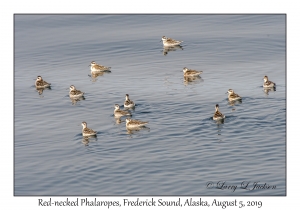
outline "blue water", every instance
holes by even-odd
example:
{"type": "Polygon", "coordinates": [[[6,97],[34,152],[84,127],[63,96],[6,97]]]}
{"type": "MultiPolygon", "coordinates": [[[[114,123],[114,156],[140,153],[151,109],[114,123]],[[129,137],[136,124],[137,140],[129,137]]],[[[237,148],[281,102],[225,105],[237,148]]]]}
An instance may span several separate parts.
{"type": "Polygon", "coordinates": [[[14,15],[14,195],[198,195],[286,195],[286,15],[14,15]],[[150,122],[146,129],[130,132],[126,130],[125,119],[117,120],[113,117],[114,104],[123,105],[126,93],[137,105],[132,112],[132,118],[150,122]],[[183,40],[182,47],[171,50],[164,49],[160,40],[163,35],[179,40],[183,40]],[[88,66],[92,60],[111,68],[112,72],[93,76],[88,66]],[[67,96],[70,84],[85,92],[85,100],[73,101],[67,96]],[[99,132],[96,138],[84,139],[81,134],[81,121],[86,121],[89,127],[99,132]],[[38,93],[33,84],[38,74],[52,84],[51,88],[38,93]],[[202,71],[201,78],[185,81],[182,70],[183,66],[202,71]],[[226,93],[230,87],[243,98],[242,103],[229,104],[226,93]],[[249,189],[253,187],[254,182],[276,187],[272,189],[247,190],[239,188],[244,181],[249,182],[249,189]],[[264,74],[277,84],[276,91],[265,92],[262,86],[264,74]],[[226,117],[223,125],[212,120],[216,102],[226,117]],[[216,188],[224,183],[239,186],[235,191],[216,188]],[[207,187],[209,182],[215,183],[211,189],[207,187]]]}

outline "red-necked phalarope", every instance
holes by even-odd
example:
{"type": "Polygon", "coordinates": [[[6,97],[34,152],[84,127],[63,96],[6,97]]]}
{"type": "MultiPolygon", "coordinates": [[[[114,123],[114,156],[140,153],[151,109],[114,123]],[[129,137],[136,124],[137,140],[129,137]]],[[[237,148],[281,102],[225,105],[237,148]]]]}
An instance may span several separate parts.
{"type": "Polygon", "coordinates": [[[117,104],[115,104],[115,108],[114,113],[115,117],[119,117],[124,116],[126,115],[131,116],[131,113],[129,111],[121,110],[120,111],[120,106],[117,104]]]}
{"type": "Polygon", "coordinates": [[[75,98],[82,97],[84,94],[85,93],[81,91],[76,89],[74,85],[71,85],[70,88],[69,95],[71,98],[75,98]]]}
{"type": "Polygon", "coordinates": [[[241,98],[238,94],[234,93],[235,92],[231,89],[230,89],[227,91],[228,95],[228,100],[231,101],[242,100],[242,96],[241,98]]]}
{"type": "Polygon", "coordinates": [[[147,124],[149,123],[147,122],[136,120],[131,119],[127,118],[126,121],[126,127],[129,128],[134,128],[143,127],[147,124]]]}
{"type": "Polygon", "coordinates": [[[178,41],[171,38],[168,38],[165,36],[162,37],[163,45],[166,46],[172,46],[179,45],[184,41],[178,41]]]}
{"type": "Polygon", "coordinates": [[[198,76],[204,72],[202,71],[200,71],[189,69],[185,67],[183,69],[184,77],[191,77],[198,76]]]}
{"type": "Polygon", "coordinates": [[[98,132],[91,129],[87,128],[87,123],[86,122],[82,122],[81,126],[82,125],[83,126],[82,133],[83,136],[95,136],[97,133],[98,132]]]}
{"type": "Polygon", "coordinates": [[[264,76],[263,80],[264,78],[264,82],[263,87],[266,88],[272,88],[276,86],[277,85],[273,82],[268,80],[268,76],[264,76]]]}
{"type": "Polygon", "coordinates": [[[110,71],[111,67],[108,67],[97,64],[95,61],[92,61],[90,65],[88,66],[91,66],[91,71],[98,72],[104,72],[104,71],[108,72],[112,71],[111,70],[110,71]]]}
{"type": "Polygon", "coordinates": [[[225,117],[226,116],[222,114],[219,110],[219,106],[220,105],[216,104],[215,109],[215,114],[214,112],[213,120],[223,120],[225,117]]]}
{"type": "Polygon", "coordinates": [[[51,83],[49,83],[43,80],[41,76],[37,76],[37,78],[35,84],[36,88],[45,88],[50,87],[51,83]]]}
{"type": "Polygon", "coordinates": [[[129,99],[129,95],[127,94],[126,93],[125,98],[124,107],[128,108],[132,108],[136,105],[135,104],[133,101],[129,99]]]}

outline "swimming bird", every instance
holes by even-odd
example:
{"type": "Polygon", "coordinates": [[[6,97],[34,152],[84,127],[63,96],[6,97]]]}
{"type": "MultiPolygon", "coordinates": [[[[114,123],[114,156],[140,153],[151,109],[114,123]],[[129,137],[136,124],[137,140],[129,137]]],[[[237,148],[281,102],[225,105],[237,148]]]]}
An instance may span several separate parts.
{"type": "Polygon", "coordinates": [[[135,128],[144,127],[147,123],[148,125],[148,122],[136,120],[128,118],[126,120],[126,128],[135,128]]]}
{"type": "Polygon", "coordinates": [[[129,95],[127,94],[126,93],[125,98],[124,107],[128,108],[132,108],[135,107],[135,103],[131,100],[129,99],[129,95]]]}
{"type": "Polygon", "coordinates": [[[204,72],[202,71],[200,71],[189,69],[186,67],[183,68],[184,77],[193,77],[198,76],[204,72]]]}
{"type": "Polygon", "coordinates": [[[234,93],[235,92],[231,89],[230,89],[227,91],[228,95],[228,100],[231,101],[242,100],[242,96],[241,98],[238,94],[234,93]]]}
{"type": "Polygon", "coordinates": [[[94,72],[92,71],[97,72],[104,72],[104,71],[108,72],[112,71],[111,70],[110,71],[111,67],[108,67],[97,64],[95,61],[92,61],[90,65],[88,66],[91,66],[91,71],[94,72]]]}
{"type": "Polygon", "coordinates": [[[215,106],[215,112],[213,116],[213,120],[223,120],[225,117],[226,116],[222,114],[219,110],[219,106],[217,103],[215,106]]]}
{"type": "Polygon", "coordinates": [[[50,87],[51,83],[49,83],[43,80],[41,76],[37,76],[37,78],[35,84],[36,88],[45,88],[50,87]]]}
{"type": "Polygon", "coordinates": [[[84,120],[81,125],[83,126],[82,133],[83,136],[95,136],[97,133],[98,132],[91,129],[87,128],[87,124],[84,120]]]}
{"type": "Polygon", "coordinates": [[[119,117],[129,115],[127,116],[131,116],[131,113],[129,111],[121,110],[120,111],[120,106],[117,104],[115,104],[115,108],[114,113],[115,117],[119,117]]]}
{"type": "Polygon", "coordinates": [[[84,94],[85,93],[81,91],[76,89],[74,85],[71,85],[70,87],[69,96],[72,98],[78,98],[83,96],[84,94]]]}
{"type": "Polygon", "coordinates": [[[277,85],[273,82],[268,80],[268,76],[264,76],[263,80],[264,78],[264,82],[263,87],[266,88],[272,88],[276,86],[277,85]]]}
{"type": "Polygon", "coordinates": [[[161,41],[163,41],[163,45],[166,46],[172,46],[179,45],[184,41],[178,41],[171,38],[167,38],[166,36],[163,36],[161,41]]]}

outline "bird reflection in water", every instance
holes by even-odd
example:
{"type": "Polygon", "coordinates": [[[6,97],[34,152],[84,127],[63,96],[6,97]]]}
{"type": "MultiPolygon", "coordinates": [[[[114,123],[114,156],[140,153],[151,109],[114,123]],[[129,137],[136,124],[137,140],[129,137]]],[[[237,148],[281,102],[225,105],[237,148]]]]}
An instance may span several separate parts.
{"type": "Polygon", "coordinates": [[[91,75],[89,75],[92,79],[91,80],[92,82],[96,82],[97,81],[97,77],[102,76],[106,75],[104,74],[109,74],[112,72],[92,72],[91,70],[91,75]]]}
{"type": "Polygon", "coordinates": [[[167,52],[174,51],[179,50],[179,49],[183,50],[183,47],[179,45],[175,46],[167,46],[163,47],[163,51],[162,51],[165,56],[169,53],[167,52]]]}
{"type": "Polygon", "coordinates": [[[220,125],[224,124],[225,119],[219,119],[221,120],[216,120],[215,122],[218,126],[219,129],[220,125]]]}
{"type": "Polygon", "coordinates": [[[41,95],[43,94],[44,89],[52,89],[49,87],[47,88],[36,88],[36,89],[40,96],[41,95]]]}
{"type": "Polygon", "coordinates": [[[217,136],[221,136],[222,131],[224,123],[224,119],[222,120],[215,121],[216,126],[217,124],[216,130],[217,128],[217,136]]]}
{"type": "Polygon", "coordinates": [[[183,81],[185,85],[188,85],[200,83],[204,81],[200,76],[190,77],[186,76],[182,77],[185,79],[183,81]]]}
{"type": "Polygon", "coordinates": [[[82,100],[85,100],[85,98],[86,97],[82,96],[77,98],[71,98],[70,96],[70,99],[72,103],[72,105],[76,105],[76,103],[82,100]]]}
{"type": "Polygon", "coordinates": [[[146,131],[150,132],[150,128],[148,127],[137,127],[135,128],[126,128],[127,132],[127,134],[131,135],[134,134],[135,134],[142,130],[148,130],[146,131]]]}
{"type": "Polygon", "coordinates": [[[276,87],[273,87],[269,88],[262,88],[264,89],[264,93],[267,95],[269,95],[269,92],[275,92],[276,91],[276,87]]]}
{"type": "Polygon", "coordinates": [[[242,102],[241,100],[238,100],[234,101],[228,101],[228,105],[233,106],[239,104],[243,103],[242,102]]]}
{"type": "Polygon", "coordinates": [[[97,140],[97,136],[83,136],[82,142],[85,146],[89,146],[89,143],[92,142],[96,142],[97,140]]]}
{"type": "Polygon", "coordinates": [[[51,89],[50,85],[49,87],[45,87],[45,88],[38,87],[38,89],[36,86],[36,89],[40,96],[41,95],[42,95],[44,90],[46,89],[51,90],[51,89]]]}
{"type": "MultiPolygon", "coordinates": [[[[118,117],[114,116],[114,117],[116,124],[121,124],[122,122],[121,117],[118,117]]],[[[124,120],[123,121],[124,123],[124,120]]]]}

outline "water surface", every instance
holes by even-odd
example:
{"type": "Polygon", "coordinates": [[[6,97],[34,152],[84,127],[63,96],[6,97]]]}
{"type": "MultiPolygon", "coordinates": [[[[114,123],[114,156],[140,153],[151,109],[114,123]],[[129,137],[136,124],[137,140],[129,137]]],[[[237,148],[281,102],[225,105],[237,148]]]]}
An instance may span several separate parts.
{"type": "Polygon", "coordinates": [[[15,39],[14,48],[14,128],[14,195],[241,195],[286,195],[286,17],[282,15],[15,15],[14,24],[15,39]],[[126,131],[125,118],[117,121],[113,116],[114,103],[123,105],[126,93],[138,105],[132,111],[132,118],[149,121],[146,129],[130,132],[126,131]],[[239,186],[245,181],[276,186],[276,189],[245,190],[240,188],[235,191],[216,189],[218,181],[239,186]],[[112,72],[99,75],[92,75],[88,66],[92,60],[112,68],[112,72]],[[163,35],[183,41],[182,48],[164,49],[160,40],[163,35]],[[200,78],[185,81],[182,70],[183,66],[204,71],[200,78]],[[84,139],[81,134],[81,121],[86,121],[89,127],[98,131],[97,138],[84,139]],[[73,101],[67,95],[70,84],[85,92],[85,100],[73,101]],[[52,84],[51,88],[39,93],[34,86],[34,79],[39,75],[52,84]],[[242,103],[229,104],[226,93],[230,87],[243,98],[242,103]],[[219,124],[212,120],[216,102],[220,107],[220,111],[226,115],[225,123],[219,124]],[[262,88],[264,74],[277,84],[276,91],[267,92],[262,88]],[[207,182],[214,182],[213,189],[207,189],[207,182]]]}

